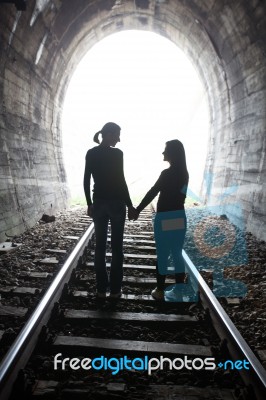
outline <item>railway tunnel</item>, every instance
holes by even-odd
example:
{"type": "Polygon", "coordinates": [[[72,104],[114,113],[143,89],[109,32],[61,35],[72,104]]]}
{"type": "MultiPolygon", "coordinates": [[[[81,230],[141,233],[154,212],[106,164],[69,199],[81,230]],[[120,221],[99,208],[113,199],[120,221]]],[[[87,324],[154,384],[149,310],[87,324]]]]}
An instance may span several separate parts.
{"type": "MultiPolygon", "coordinates": [[[[29,0],[25,1],[0,1],[0,221],[0,241],[4,241],[7,235],[11,236],[22,232],[35,224],[44,212],[55,211],[68,206],[69,195],[62,151],[62,117],[63,103],[67,88],[76,67],[86,52],[97,42],[113,33],[131,29],[154,32],[171,40],[187,55],[197,70],[207,94],[210,118],[210,129],[205,170],[205,176],[209,177],[207,184],[202,186],[202,197],[207,204],[225,203],[240,206],[243,212],[246,229],[260,239],[266,240],[266,189],[265,185],[266,171],[265,147],[266,143],[266,6],[265,0],[190,0],[75,0],[29,0]]],[[[238,218],[232,205],[230,217],[238,218]]]]}

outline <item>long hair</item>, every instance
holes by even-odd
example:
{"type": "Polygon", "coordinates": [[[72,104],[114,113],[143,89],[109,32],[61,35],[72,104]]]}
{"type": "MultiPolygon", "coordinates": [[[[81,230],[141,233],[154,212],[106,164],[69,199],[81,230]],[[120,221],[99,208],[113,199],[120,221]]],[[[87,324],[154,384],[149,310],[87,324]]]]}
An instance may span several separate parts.
{"type": "Polygon", "coordinates": [[[100,143],[99,138],[99,134],[101,134],[103,138],[106,135],[115,133],[120,132],[121,128],[116,123],[112,122],[107,122],[100,131],[96,132],[93,138],[94,142],[95,142],[98,144],[100,143]]]}
{"type": "Polygon", "coordinates": [[[185,181],[188,181],[188,174],[186,162],[186,157],[184,148],[183,144],[179,140],[175,139],[166,142],[166,148],[167,154],[169,158],[171,166],[178,168],[178,169],[184,178],[185,181]]]}

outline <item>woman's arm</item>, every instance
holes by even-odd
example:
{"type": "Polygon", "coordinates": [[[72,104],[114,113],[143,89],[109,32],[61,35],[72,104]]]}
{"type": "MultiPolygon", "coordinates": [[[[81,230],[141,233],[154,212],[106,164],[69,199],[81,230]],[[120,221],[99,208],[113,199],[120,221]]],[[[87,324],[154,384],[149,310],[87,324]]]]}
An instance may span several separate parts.
{"type": "Polygon", "coordinates": [[[120,166],[119,168],[121,172],[121,182],[123,193],[124,199],[126,204],[128,208],[132,207],[132,203],[129,192],[127,184],[125,178],[124,174],[123,157],[123,153],[121,150],[120,157],[120,166]]]}
{"type": "Polygon", "coordinates": [[[136,208],[137,212],[139,213],[155,198],[160,191],[161,190],[162,174],[162,172],[160,176],[154,185],[146,194],[140,203],[136,208]]]}
{"type": "Polygon", "coordinates": [[[87,152],[85,166],[84,176],[83,185],[86,199],[88,207],[88,215],[91,216],[91,211],[92,202],[90,192],[90,184],[92,171],[91,164],[91,160],[89,154],[89,152],[87,152]]]}

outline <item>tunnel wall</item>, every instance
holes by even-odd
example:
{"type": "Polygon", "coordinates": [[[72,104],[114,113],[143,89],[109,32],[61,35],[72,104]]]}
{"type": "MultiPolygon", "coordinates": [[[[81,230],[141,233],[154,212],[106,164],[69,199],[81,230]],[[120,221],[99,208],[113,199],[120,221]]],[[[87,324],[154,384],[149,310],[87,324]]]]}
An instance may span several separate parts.
{"type": "Polygon", "coordinates": [[[0,108],[0,241],[4,241],[8,237],[20,233],[27,229],[36,223],[44,213],[53,214],[57,209],[67,206],[67,189],[61,151],[61,138],[56,129],[60,123],[57,119],[58,113],[54,114],[55,108],[59,108],[55,102],[55,90],[48,80],[43,79],[42,71],[38,66],[38,59],[41,53],[41,44],[45,33],[44,29],[31,29],[28,12],[17,12],[14,6],[8,6],[0,5],[0,97],[1,101],[0,108]]]}
{"type": "MultiPolygon", "coordinates": [[[[228,215],[234,222],[241,226],[245,226],[246,230],[252,232],[257,238],[266,240],[266,169],[265,159],[266,121],[265,117],[266,101],[266,3],[261,1],[235,1],[224,5],[221,11],[220,18],[206,20],[205,26],[211,37],[221,64],[226,84],[227,97],[225,94],[223,101],[227,103],[227,113],[222,102],[220,109],[216,109],[212,119],[213,126],[210,137],[208,155],[206,165],[206,180],[203,186],[203,192],[206,202],[211,205],[216,204],[221,205],[221,211],[228,215]]],[[[217,98],[221,95],[219,86],[213,95],[217,98]]]]}
{"type": "Polygon", "coordinates": [[[260,238],[266,240],[265,179],[265,136],[266,131],[265,102],[266,6],[263,0],[208,1],[198,0],[185,1],[163,0],[98,0],[92,1],[76,0],[74,6],[71,0],[28,0],[26,12],[19,12],[11,5],[0,5],[0,92],[1,104],[0,115],[1,167],[0,184],[0,239],[7,233],[14,234],[33,224],[45,212],[58,209],[67,205],[68,194],[61,150],[62,142],[61,119],[64,96],[71,76],[82,56],[98,41],[112,33],[127,29],[137,29],[153,31],[170,39],[185,52],[195,66],[207,92],[210,111],[210,133],[208,153],[202,190],[202,197],[207,204],[224,204],[224,210],[235,222],[239,222],[239,216],[235,211],[235,203],[241,207],[246,228],[260,238]]]}

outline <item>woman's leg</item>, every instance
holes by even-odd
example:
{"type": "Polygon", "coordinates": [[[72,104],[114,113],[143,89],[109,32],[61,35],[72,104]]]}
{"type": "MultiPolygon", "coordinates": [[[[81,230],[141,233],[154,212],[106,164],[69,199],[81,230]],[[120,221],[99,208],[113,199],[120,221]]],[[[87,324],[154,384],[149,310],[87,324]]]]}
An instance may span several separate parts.
{"type": "Polygon", "coordinates": [[[185,211],[182,211],[182,214],[181,214],[184,219],[184,229],[181,229],[177,231],[173,252],[172,252],[175,270],[175,275],[176,283],[184,283],[186,275],[185,272],[185,265],[184,260],[182,254],[184,243],[186,231],[187,221],[185,211]]]}
{"type": "Polygon", "coordinates": [[[109,217],[106,208],[106,202],[102,201],[95,200],[93,207],[93,218],[95,229],[96,242],[94,262],[95,266],[96,278],[96,282],[97,292],[101,293],[105,293],[107,291],[108,283],[108,275],[106,269],[106,259],[105,261],[106,253],[106,246],[108,225],[109,217]]]}
{"type": "Polygon", "coordinates": [[[164,236],[161,231],[161,223],[162,213],[156,213],[154,220],[154,235],[156,246],[157,259],[156,266],[156,280],[157,282],[156,289],[151,292],[154,298],[161,295],[156,291],[163,291],[165,287],[165,282],[167,271],[167,261],[169,252],[168,245],[164,240],[164,236]]]}
{"type": "Polygon", "coordinates": [[[126,206],[124,202],[120,201],[112,201],[109,208],[111,227],[111,237],[112,257],[110,275],[110,290],[111,294],[117,294],[121,292],[121,289],[123,277],[123,239],[124,229],[126,214],[126,206]]]}
{"type": "Polygon", "coordinates": [[[156,243],[157,255],[157,259],[158,261],[156,266],[157,278],[157,286],[158,290],[164,290],[166,274],[175,274],[176,283],[183,283],[185,279],[185,267],[182,253],[186,231],[187,222],[186,217],[185,210],[178,210],[173,212],[169,212],[157,213],[154,220],[154,231],[156,243]],[[162,222],[164,222],[165,228],[162,230],[162,222]]]}
{"type": "Polygon", "coordinates": [[[156,263],[156,272],[157,288],[159,290],[164,290],[165,284],[166,275],[164,275],[160,274],[158,267],[158,263],[156,263]]]}

